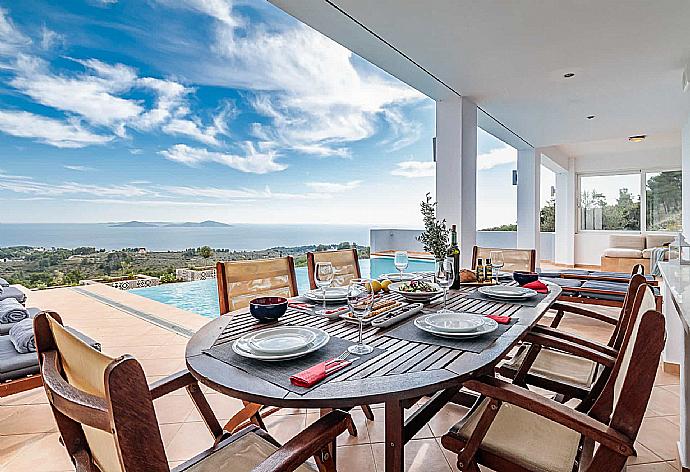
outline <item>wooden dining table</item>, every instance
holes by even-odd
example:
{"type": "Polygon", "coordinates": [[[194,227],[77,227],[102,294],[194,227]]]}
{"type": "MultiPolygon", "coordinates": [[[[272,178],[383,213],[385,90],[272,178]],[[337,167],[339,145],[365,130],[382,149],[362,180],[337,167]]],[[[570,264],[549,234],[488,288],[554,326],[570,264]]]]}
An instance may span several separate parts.
{"type": "MultiPolygon", "coordinates": [[[[385,336],[395,327],[384,329],[365,327],[363,335],[365,343],[385,351],[375,357],[329,376],[314,388],[303,393],[296,393],[204,353],[220,340],[229,342],[247,333],[268,326],[257,322],[246,309],[237,311],[214,320],[203,327],[190,339],[186,349],[186,362],[189,370],[198,381],[216,391],[245,401],[270,406],[291,408],[350,409],[356,406],[383,403],[385,408],[385,471],[390,472],[401,472],[404,466],[404,445],[448,403],[456,401],[464,394],[460,391],[464,382],[482,375],[493,375],[495,365],[504,358],[539,320],[561,293],[561,288],[554,284],[548,284],[549,293],[534,307],[479,299],[468,297],[477,287],[462,287],[448,292],[448,308],[457,311],[509,316],[518,320],[490,345],[478,353],[463,350],[461,341],[457,343],[457,349],[385,336]],[[405,409],[414,405],[421,397],[430,397],[422,406],[405,419],[405,409]]],[[[323,329],[332,336],[356,342],[359,331],[358,325],[342,319],[332,320],[291,308],[279,319],[282,324],[308,326],[323,329]]],[[[424,306],[424,312],[429,313],[439,310],[442,298],[424,306]]],[[[400,300],[399,295],[389,294],[388,298],[400,300]]]]}

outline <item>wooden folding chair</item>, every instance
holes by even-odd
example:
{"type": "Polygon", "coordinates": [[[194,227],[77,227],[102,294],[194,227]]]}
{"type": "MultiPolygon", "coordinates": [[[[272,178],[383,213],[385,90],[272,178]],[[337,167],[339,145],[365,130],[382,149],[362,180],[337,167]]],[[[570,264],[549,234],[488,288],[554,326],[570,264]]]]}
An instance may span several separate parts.
{"type": "Polygon", "coordinates": [[[262,296],[280,296],[289,298],[296,296],[298,292],[293,258],[289,256],[280,258],[239,261],[226,261],[218,262],[216,266],[216,273],[220,310],[221,315],[247,307],[251,299],[262,296]]]}
{"type": "Polygon", "coordinates": [[[534,272],[536,267],[536,250],[532,249],[498,248],[489,248],[474,246],[472,256],[472,269],[476,268],[477,261],[480,257],[485,260],[490,257],[491,251],[502,251],[505,265],[502,269],[509,272],[518,271],[525,271],[534,272]]]}
{"type": "Polygon", "coordinates": [[[356,248],[342,250],[311,252],[307,252],[307,264],[310,286],[313,290],[317,288],[315,280],[315,267],[317,262],[330,262],[333,266],[335,274],[332,282],[332,286],[339,287],[346,287],[352,279],[361,277],[361,273],[358,258],[358,254],[356,248]]]}
{"type": "Polygon", "coordinates": [[[514,357],[498,366],[497,371],[500,375],[512,379],[513,383],[523,386],[531,385],[561,394],[563,402],[573,398],[577,398],[590,405],[599,391],[594,388],[597,382],[600,387],[610,373],[607,367],[607,358],[615,358],[620,352],[628,326],[639,314],[649,310],[659,309],[652,290],[640,275],[635,275],[631,280],[624,305],[617,319],[597,312],[567,305],[554,304],[557,314],[550,326],[537,325],[530,332],[514,357]],[[598,320],[614,326],[608,342],[604,345],[557,329],[565,312],[598,320]]]}
{"type": "Polygon", "coordinates": [[[585,411],[579,411],[520,387],[491,377],[485,377],[464,383],[466,387],[482,395],[471,411],[442,438],[442,446],[458,455],[457,465],[460,470],[478,472],[480,464],[500,472],[568,472],[575,471],[600,472],[614,472],[623,470],[628,457],[636,455],[634,445],[651,393],[665,339],[665,324],[663,315],[655,310],[649,310],[629,324],[621,352],[613,362],[610,375],[593,405],[585,411]]]}
{"type": "Polygon", "coordinates": [[[182,388],[186,389],[214,438],[214,446],[173,469],[188,472],[224,471],[241,472],[249,471],[306,472],[314,470],[304,462],[314,455],[320,471],[335,471],[334,440],[352,422],[348,414],[334,410],[300,433],[282,447],[267,433],[253,426],[231,435],[223,431],[194,378],[186,370],[148,386],[140,364],[132,357],[127,355],[114,359],[95,350],[65,329],[57,313],[42,313],[34,321],[36,340],[45,388],[63,443],[78,471],[123,472],[170,472],[152,400],[182,388]]]}

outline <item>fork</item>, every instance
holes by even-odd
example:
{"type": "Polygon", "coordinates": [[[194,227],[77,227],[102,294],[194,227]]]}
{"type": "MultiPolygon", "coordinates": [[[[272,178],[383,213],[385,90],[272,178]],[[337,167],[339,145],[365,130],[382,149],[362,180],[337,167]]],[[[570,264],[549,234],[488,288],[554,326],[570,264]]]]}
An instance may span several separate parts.
{"type": "Polygon", "coordinates": [[[345,351],[337,357],[332,359],[328,362],[328,364],[337,363],[346,359],[350,354],[351,353],[347,350],[345,351]]]}

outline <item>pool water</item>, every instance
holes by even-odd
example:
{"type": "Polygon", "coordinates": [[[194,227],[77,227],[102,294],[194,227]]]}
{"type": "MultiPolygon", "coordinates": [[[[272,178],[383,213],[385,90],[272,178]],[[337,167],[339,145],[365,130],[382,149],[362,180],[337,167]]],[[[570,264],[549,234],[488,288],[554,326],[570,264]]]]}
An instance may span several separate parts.
{"type": "MultiPolygon", "coordinates": [[[[203,316],[213,318],[218,316],[219,308],[216,279],[211,279],[198,281],[174,283],[130,290],[129,292],[185,310],[197,313],[203,316]]],[[[377,277],[386,273],[397,272],[394,266],[392,257],[376,257],[371,259],[360,259],[360,268],[363,277],[377,277]]],[[[309,290],[309,284],[307,267],[299,267],[295,269],[299,294],[309,290]]],[[[410,259],[409,265],[406,271],[432,271],[434,267],[433,261],[420,259],[410,259]]]]}

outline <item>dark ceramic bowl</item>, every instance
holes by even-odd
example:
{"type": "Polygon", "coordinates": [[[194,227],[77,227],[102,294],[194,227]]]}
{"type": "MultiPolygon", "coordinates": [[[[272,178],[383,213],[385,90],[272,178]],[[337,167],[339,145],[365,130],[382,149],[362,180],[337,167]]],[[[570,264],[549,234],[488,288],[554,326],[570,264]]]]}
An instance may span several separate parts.
{"type": "Polygon", "coordinates": [[[538,280],[539,276],[536,272],[518,271],[513,271],[513,278],[519,285],[523,286],[531,282],[538,280]]]}
{"type": "Polygon", "coordinates": [[[276,320],[286,312],[288,305],[288,300],[283,297],[260,297],[250,301],[250,311],[251,315],[261,322],[268,322],[276,320]]]}

